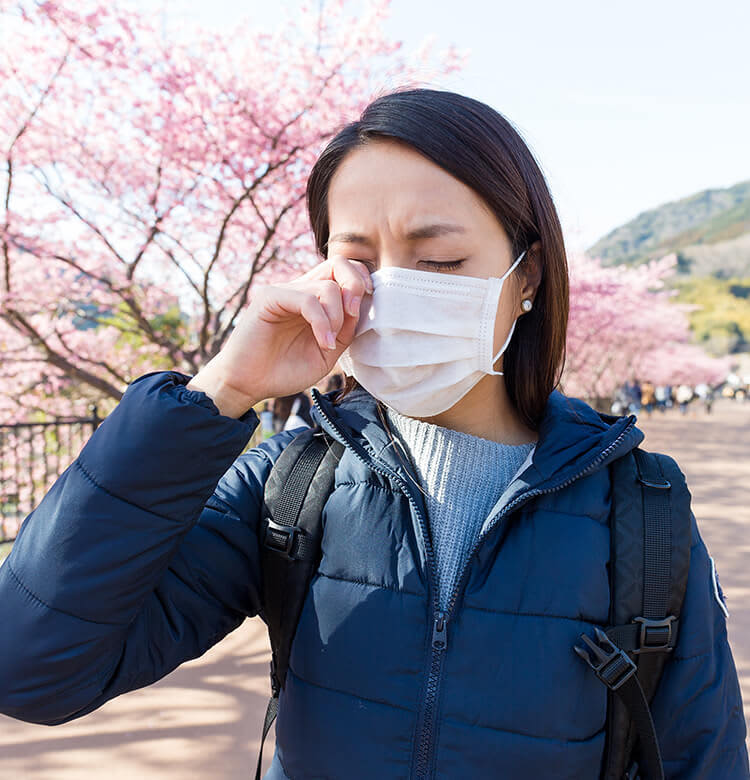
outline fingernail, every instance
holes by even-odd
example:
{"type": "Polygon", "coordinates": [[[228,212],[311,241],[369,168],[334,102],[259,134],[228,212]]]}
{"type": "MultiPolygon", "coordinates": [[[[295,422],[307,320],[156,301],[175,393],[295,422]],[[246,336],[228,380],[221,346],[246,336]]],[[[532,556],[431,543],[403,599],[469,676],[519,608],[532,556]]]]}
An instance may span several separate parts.
{"type": "Polygon", "coordinates": [[[353,296],[349,304],[349,313],[353,316],[358,316],[360,304],[362,299],[358,296],[353,296]]]}
{"type": "Polygon", "coordinates": [[[326,335],[326,342],[329,349],[332,350],[336,348],[336,340],[334,335],[330,330],[326,335]]]}

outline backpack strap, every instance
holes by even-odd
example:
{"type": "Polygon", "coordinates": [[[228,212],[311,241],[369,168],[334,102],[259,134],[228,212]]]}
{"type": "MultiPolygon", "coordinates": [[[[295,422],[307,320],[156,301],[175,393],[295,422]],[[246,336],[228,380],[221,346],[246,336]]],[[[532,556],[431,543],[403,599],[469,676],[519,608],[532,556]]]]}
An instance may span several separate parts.
{"type": "Polygon", "coordinates": [[[610,579],[610,627],[604,632],[596,628],[596,642],[582,634],[586,648],[574,648],[592,667],[609,689],[606,743],[602,777],[606,780],[633,780],[640,776],[661,780],[663,773],[657,738],[649,709],[669,653],[676,646],[680,612],[686,586],[690,554],[690,497],[683,474],[671,458],[637,449],[611,464],[612,488],[610,579]],[[637,743],[641,766],[631,760],[637,743]]]}
{"type": "Polygon", "coordinates": [[[332,439],[316,426],[297,435],[279,455],[266,481],[259,533],[260,564],[262,576],[263,616],[268,627],[272,653],[271,668],[272,695],[267,707],[255,779],[260,780],[263,744],[277,713],[279,695],[285,684],[291,647],[310,583],[319,564],[323,531],[322,510],[333,487],[335,469],[344,449],[341,443],[332,439]]]}

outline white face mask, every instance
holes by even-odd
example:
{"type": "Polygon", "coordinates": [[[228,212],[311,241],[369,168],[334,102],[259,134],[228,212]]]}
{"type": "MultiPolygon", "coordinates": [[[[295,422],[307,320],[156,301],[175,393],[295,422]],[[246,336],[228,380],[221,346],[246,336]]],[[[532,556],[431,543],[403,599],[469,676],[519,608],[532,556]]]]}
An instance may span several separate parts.
{"type": "Polygon", "coordinates": [[[504,344],[496,355],[492,355],[497,309],[504,282],[525,256],[524,251],[503,276],[486,279],[391,267],[372,272],[373,294],[363,300],[354,340],[339,358],[341,367],[375,397],[402,414],[415,417],[428,417],[450,409],[486,375],[504,375],[492,367],[510,343],[516,323],[515,318],[504,344]]]}

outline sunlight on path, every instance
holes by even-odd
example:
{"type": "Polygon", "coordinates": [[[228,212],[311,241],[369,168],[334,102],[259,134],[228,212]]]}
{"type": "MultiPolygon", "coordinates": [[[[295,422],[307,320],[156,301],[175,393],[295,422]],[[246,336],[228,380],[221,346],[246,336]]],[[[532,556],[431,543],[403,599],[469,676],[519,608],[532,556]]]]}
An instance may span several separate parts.
{"type": "Polygon", "coordinates": [[[716,564],[729,612],[728,633],[742,688],[746,722],[750,730],[750,403],[739,405],[726,400],[715,406],[713,414],[707,415],[699,407],[683,419],[677,412],[639,416],[639,426],[647,436],[642,447],[668,454],[675,458],[686,475],[689,488],[693,496],[692,507],[705,543],[716,564]]]}

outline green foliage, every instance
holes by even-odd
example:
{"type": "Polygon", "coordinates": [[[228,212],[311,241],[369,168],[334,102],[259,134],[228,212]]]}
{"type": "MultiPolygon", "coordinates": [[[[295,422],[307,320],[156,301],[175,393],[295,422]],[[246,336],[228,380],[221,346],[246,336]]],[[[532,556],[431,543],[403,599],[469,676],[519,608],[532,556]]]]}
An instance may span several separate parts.
{"type": "MultiPolygon", "coordinates": [[[[130,308],[123,302],[114,311],[99,317],[99,322],[103,325],[111,326],[117,328],[121,333],[117,344],[139,347],[148,342],[141,323],[135,322],[130,308]]],[[[148,320],[148,325],[152,330],[177,347],[184,347],[189,339],[187,324],[187,317],[182,313],[177,305],[172,305],[167,311],[148,320]]]]}
{"type": "Polygon", "coordinates": [[[747,350],[750,346],[750,278],[725,280],[713,277],[707,277],[691,280],[675,282],[674,286],[678,291],[677,301],[694,305],[700,307],[689,314],[691,328],[697,340],[705,346],[708,350],[717,354],[747,350]]]}
{"type": "Polygon", "coordinates": [[[170,307],[166,313],[157,316],[151,319],[149,324],[153,329],[178,347],[184,347],[187,337],[186,326],[187,322],[187,318],[180,310],[176,304],[170,307]]]}
{"type": "Polygon", "coordinates": [[[745,201],[700,223],[696,226],[674,236],[663,238],[654,248],[652,254],[665,254],[692,246],[714,244],[733,239],[750,232],[750,198],[745,201]]]}

